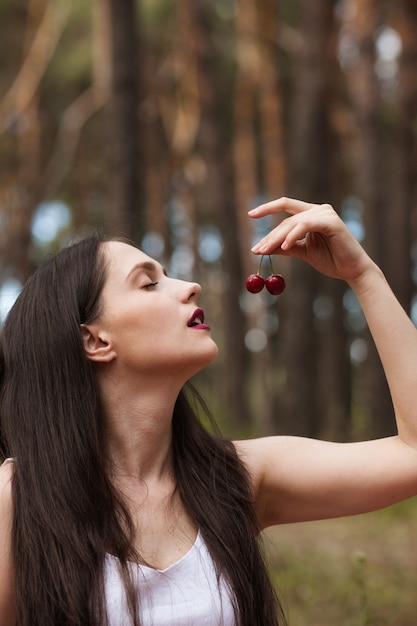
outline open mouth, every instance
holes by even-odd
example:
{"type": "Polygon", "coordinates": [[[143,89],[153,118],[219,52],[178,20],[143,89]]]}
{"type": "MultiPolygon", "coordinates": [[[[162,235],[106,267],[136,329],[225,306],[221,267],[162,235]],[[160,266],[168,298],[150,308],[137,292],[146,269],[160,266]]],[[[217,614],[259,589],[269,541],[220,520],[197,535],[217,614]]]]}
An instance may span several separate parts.
{"type": "Polygon", "coordinates": [[[204,324],[204,314],[203,309],[200,308],[196,309],[191,317],[187,322],[187,326],[190,327],[196,326],[204,324]]]}

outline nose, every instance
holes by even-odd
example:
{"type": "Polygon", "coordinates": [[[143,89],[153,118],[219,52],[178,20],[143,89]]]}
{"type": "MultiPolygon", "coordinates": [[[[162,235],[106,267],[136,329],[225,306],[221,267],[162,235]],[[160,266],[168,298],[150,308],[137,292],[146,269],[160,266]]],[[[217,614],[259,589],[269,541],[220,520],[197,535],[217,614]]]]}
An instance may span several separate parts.
{"type": "Polygon", "coordinates": [[[185,296],[184,296],[187,302],[188,302],[192,300],[196,300],[200,294],[202,289],[201,285],[199,283],[193,282],[184,281],[185,290],[185,296]]]}
{"type": "Polygon", "coordinates": [[[186,303],[197,299],[201,292],[202,288],[200,284],[195,282],[187,281],[182,279],[176,278],[168,278],[169,282],[171,286],[172,293],[178,300],[186,303]]]}

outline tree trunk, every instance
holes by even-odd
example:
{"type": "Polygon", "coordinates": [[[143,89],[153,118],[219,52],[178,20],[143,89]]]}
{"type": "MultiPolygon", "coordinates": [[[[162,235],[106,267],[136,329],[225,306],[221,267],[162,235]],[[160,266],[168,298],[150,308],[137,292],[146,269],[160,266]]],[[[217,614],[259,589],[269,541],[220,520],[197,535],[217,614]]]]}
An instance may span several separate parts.
{"type": "Polygon", "coordinates": [[[136,0],[109,0],[109,6],[112,58],[109,151],[108,157],[110,177],[108,215],[109,229],[112,234],[127,236],[139,243],[145,230],[143,207],[141,207],[142,193],[141,163],[139,151],[140,130],[138,120],[138,110],[140,86],[138,64],[139,44],[137,32],[136,0]]]}
{"type": "Polygon", "coordinates": [[[343,281],[329,280],[324,281],[321,296],[324,300],[321,306],[325,308],[330,307],[326,315],[325,309],[322,313],[325,320],[316,319],[316,330],[323,323],[323,332],[318,336],[321,346],[319,372],[320,378],[318,387],[320,394],[319,400],[320,418],[319,434],[321,438],[330,440],[347,441],[351,439],[352,433],[352,371],[348,348],[348,335],[344,322],[345,314],[343,306],[343,297],[346,287],[343,281]]]}
{"type": "Polygon", "coordinates": [[[278,3],[274,0],[264,0],[256,3],[258,14],[259,70],[257,74],[257,80],[259,100],[261,155],[260,154],[261,164],[260,170],[261,186],[267,200],[273,199],[284,195],[286,186],[287,172],[284,137],[283,106],[283,92],[280,83],[280,69],[277,57],[277,45],[276,40],[280,24],[280,17],[278,13],[278,3]]]}
{"type": "MultiPolygon", "coordinates": [[[[364,216],[366,247],[372,258],[385,270],[386,250],[384,246],[386,211],[386,190],[383,183],[384,179],[382,134],[380,99],[374,68],[375,64],[374,36],[378,25],[378,9],[372,0],[359,0],[356,21],[354,25],[361,55],[360,61],[351,72],[350,81],[352,99],[357,117],[359,134],[362,142],[362,148],[358,153],[357,174],[360,192],[365,208],[364,216]]],[[[367,399],[366,404],[369,410],[369,436],[383,436],[395,432],[395,425],[388,388],[380,360],[370,334],[368,334],[368,355],[366,365],[366,387],[367,399]]]]}
{"type": "MultiPolygon", "coordinates": [[[[233,137],[233,159],[235,186],[235,199],[239,220],[241,237],[240,248],[242,263],[246,276],[254,272],[260,260],[248,252],[252,241],[252,224],[247,215],[247,211],[254,206],[260,185],[258,176],[259,166],[258,144],[256,140],[258,83],[262,64],[260,54],[260,35],[258,31],[256,2],[252,0],[245,0],[240,3],[235,20],[235,26],[237,53],[237,70],[233,95],[234,132],[233,137]]],[[[269,389],[267,371],[271,356],[270,346],[267,342],[264,348],[250,353],[250,387],[248,398],[252,425],[257,435],[270,433],[273,429],[273,406],[271,389],[269,389]]],[[[249,332],[256,330],[263,332],[258,326],[259,319],[266,314],[266,301],[262,294],[255,296],[244,293],[243,297],[252,299],[252,304],[256,304],[256,308],[246,313],[246,326],[249,332]]]]}
{"type": "MultiPolygon", "coordinates": [[[[259,178],[258,186],[262,198],[269,200],[285,195],[287,168],[285,156],[283,112],[283,93],[280,82],[280,69],[277,52],[277,34],[280,28],[280,18],[275,0],[265,0],[261,2],[253,2],[257,12],[257,45],[258,67],[256,75],[257,98],[259,121],[252,131],[255,137],[259,128],[258,166],[259,178]]],[[[267,325],[266,331],[268,340],[265,350],[260,354],[254,370],[258,375],[260,389],[264,398],[265,412],[263,432],[275,432],[281,389],[282,372],[284,367],[282,346],[285,341],[282,325],[282,315],[284,310],[286,294],[281,298],[269,300],[263,296],[264,309],[263,313],[264,319],[278,320],[278,331],[270,335],[267,325]]],[[[274,257],[273,262],[274,272],[287,276],[289,263],[286,257],[274,257]]],[[[266,276],[269,272],[268,260],[265,265],[266,276]]],[[[277,216],[274,220],[273,226],[281,219],[277,216]]]]}
{"type": "MultiPolygon", "coordinates": [[[[328,180],[325,165],[329,156],[327,145],[328,139],[328,122],[327,117],[329,46],[333,23],[333,3],[326,0],[311,2],[307,0],[302,3],[302,43],[295,75],[294,94],[291,109],[293,114],[290,151],[290,194],[301,199],[319,202],[328,200],[328,180]]],[[[317,393],[319,382],[318,374],[320,345],[314,322],[313,307],[320,282],[317,273],[304,263],[294,261],[291,266],[286,295],[286,328],[285,332],[287,375],[284,401],[285,431],[308,436],[315,436],[320,430],[320,410],[317,393]]]]}
{"type": "Polygon", "coordinates": [[[1,268],[6,275],[11,275],[24,284],[34,269],[31,254],[31,225],[34,212],[42,198],[42,191],[37,184],[41,177],[42,166],[41,157],[42,148],[41,129],[41,119],[39,105],[39,80],[27,85],[24,79],[24,68],[35,67],[41,77],[49,61],[49,55],[45,54],[43,59],[39,53],[39,49],[45,51],[54,49],[55,41],[59,38],[61,22],[57,17],[56,33],[43,26],[48,21],[54,22],[55,17],[51,6],[29,3],[23,52],[24,62],[14,83],[16,88],[9,91],[11,99],[9,106],[16,115],[16,141],[17,165],[14,183],[8,191],[5,212],[2,226],[7,234],[4,238],[4,246],[2,252],[7,261],[7,268],[1,268]],[[34,38],[38,42],[36,47],[33,43],[34,38]]]}
{"type": "Polygon", "coordinates": [[[417,25],[417,3],[413,0],[403,0],[396,5],[396,27],[401,37],[403,49],[400,59],[399,75],[398,119],[395,129],[392,151],[396,157],[389,165],[393,170],[393,199],[388,211],[387,235],[386,241],[389,263],[385,268],[386,275],[394,291],[405,309],[409,312],[414,289],[411,274],[411,246],[416,234],[412,229],[412,214],[416,207],[416,171],[417,149],[414,126],[417,112],[417,77],[416,73],[417,51],[416,31],[417,25]]]}
{"type": "Polygon", "coordinates": [[[194,16],[196,53],[198,61],[199,82],[202,116],[199,137],[199,145],[207,165],[207,180],[204,194],[200,197],[201,207],[215,217],[224,243],[223,261],[225,271],[229,277],[228,286],[223,295],[224,327],[224,378],[226,386],[227,410],[232,430],[241,430],[248,422],[248,405],[246,397],[247,357],[244,345],[245,321],[239,302],[243,281],[239,229],[239,223],[234,195],[234,185],[230,145],[226,126],[221,125],[224,118],[222,111],[223,104],[215,71],[216,52],[210,30],[210,22],[213,6],[209,0],[189,0],[189,9],[194,16]]]}

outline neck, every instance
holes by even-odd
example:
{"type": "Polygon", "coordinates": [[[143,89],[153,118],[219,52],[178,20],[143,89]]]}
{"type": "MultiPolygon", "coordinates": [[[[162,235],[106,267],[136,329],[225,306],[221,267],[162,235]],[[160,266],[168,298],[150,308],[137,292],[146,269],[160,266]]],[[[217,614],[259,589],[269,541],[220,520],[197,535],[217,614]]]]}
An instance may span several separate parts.
{"type": "Polygon", "coordinates": [[[111,471],[115,476],[149,481],[158,480],[172,472],[172,418],[174,407],[180,389],[172,384],[171,388],[164,379],[164,384],[136,381],[134,385],[129,385],[126,381],[101,385],[106,424],[107,449],[111,465],[111,471]]]}

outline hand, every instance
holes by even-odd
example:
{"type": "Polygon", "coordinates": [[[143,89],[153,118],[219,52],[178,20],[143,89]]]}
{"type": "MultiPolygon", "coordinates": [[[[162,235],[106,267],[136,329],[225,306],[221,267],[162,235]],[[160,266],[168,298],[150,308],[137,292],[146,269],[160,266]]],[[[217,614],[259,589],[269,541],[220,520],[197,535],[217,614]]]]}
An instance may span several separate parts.
{"type": "Polygon", "coordinates": [[[331,277],[354,281],[364,274],[365,270],[374,265],[369,257],[334,210],[329,204],[318,205],[284,197],[261,205],[248,212],[251,218],[258,218],[277,213],[286,213],[290,215],[257,243],[252,249],[253,254],[278,254],[298,258],[306,261],[317,270],[331,277]]]}

